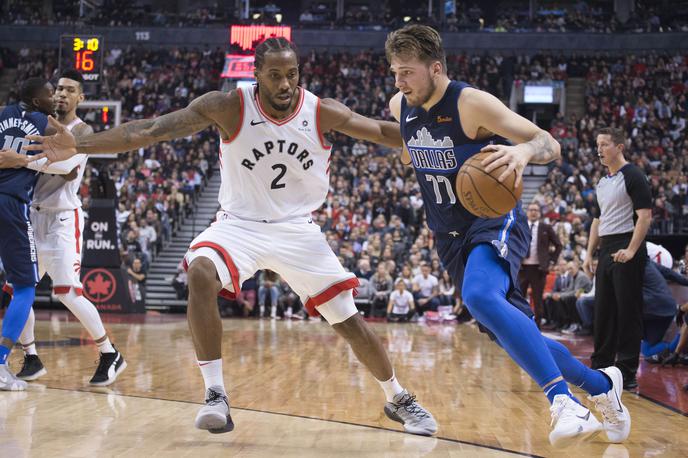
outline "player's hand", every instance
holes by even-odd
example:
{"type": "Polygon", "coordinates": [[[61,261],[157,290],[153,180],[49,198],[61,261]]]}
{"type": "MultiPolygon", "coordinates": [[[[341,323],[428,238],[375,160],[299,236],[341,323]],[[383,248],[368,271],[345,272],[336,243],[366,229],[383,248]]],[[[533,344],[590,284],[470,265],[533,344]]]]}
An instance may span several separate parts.
{"type": "Polygon", "coordinates": [[[561,297],[559,293],[555,293],[552,295],[552,299],[556,301],[559,301],[561,297]]]}
{"type": "Polygon", "coordinates": [[[507,177],[515,171],[516,173],[516,178],[514,186],[518,187],[521,183],[523,171],[528,162],[528,156],[519,150],[517,146],[499,145],[487,145],[479,151],[492,153],[481,162],[485,168],[485,172],[489,173],[493,170],[503,165],[507,165],[507,167],[498,178],[498,182],[503,182],[507,177]]]}
{"type": "Polygon", "coordinates": [[[0,150],[0,169],[19,168],[26,167],[29,162],[29,157],[24,154],[19,154],[12,150],[8,149],[0,150]]]}
{"type": "Polygon", "coordinates": [[[66,160],[70,158],[76,154],[76,140],[73,134],[56,120],[53,116],[48,116],[48,122],[51,127],[55,129],[57,133],[49,136],[30,135],[25,138],[37,143],[25,146],[24,149],[30,151],[41,151],[41,153],[29,157],[29,161],[34,161],[46,157],[50,163],[66,160]]]}
{"type": "Polygon", "coordinates": [[[593,278],[595,271],[592,260],[590,256],[588,256],[584,262],[583,265],[583,269],[586,274],[591,278],[593,278]]]}
{"type": "Polygon", "coordinates": [[[619,250],[612,254],[612,259],[613,257],[614,262],[623,263],[627,262],[633,259],[635,253],[631,250],[627,248],[619,250]]]}

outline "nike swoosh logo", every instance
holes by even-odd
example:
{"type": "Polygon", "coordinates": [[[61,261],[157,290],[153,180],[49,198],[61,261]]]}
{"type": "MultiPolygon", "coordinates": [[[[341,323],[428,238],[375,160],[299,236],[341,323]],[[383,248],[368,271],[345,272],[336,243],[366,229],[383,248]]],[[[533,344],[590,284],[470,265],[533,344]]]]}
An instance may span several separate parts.
{"type": "Polygon", "coordinates": [[[210,362],[206,362],[204,363],[199,363],[199,366],[204,366],[208,364],[210,364],[210,362]]]}
{"type": "Polygon", "coordinates": [[[617,410],[618,412],[623,413],[623,408],[622,410],[620,400],[616,391],[615,389],[614,391],[616,398],[618,407],[617,410]]]}
{"type": "Polygon", "coordinates": [[[409,117],[407,114],[406,121],[407,123],[412,121],[418,117],[419,116],[415,116],[410,118],[409,117]]]}
{"type": "Polygon", "coordinates": [[[8,379],[5,377],[0,377],[0,382],[5,383],[7,383],[8,379]]]}
{"type": "Polygon", "coordinates": [[[63,222],[67,220],[69,218],[59,218],[60,221],[63,222]]]}
{"type": "Polygon", "coordinates": [[[256,121],[252,120],[250,123],[251,126],[255,126],[261,124],[266,123],[266,121],[256,121]]]}
{"type": "Polygon", "coordinates": [[[584,419],[582,420],[588,421],[591,413],[589,410],[585,416],[577,416],[577,418],[584,419]]]}

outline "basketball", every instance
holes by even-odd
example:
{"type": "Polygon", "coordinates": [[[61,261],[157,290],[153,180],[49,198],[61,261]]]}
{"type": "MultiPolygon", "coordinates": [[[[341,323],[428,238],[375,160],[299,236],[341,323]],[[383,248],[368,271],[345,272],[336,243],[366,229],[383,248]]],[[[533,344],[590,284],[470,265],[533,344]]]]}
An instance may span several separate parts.
{"type": "Polygon", "coordinates": [[[522,181],[516,189],[515,185],[516,175],[515,171],[501,183],[497,179],[508,165],[501,166],[491,172],[487,173],[481,163],[491,153],[483,152],[473,156],[464,163],[459,171],[456,182],[456,191],[462,205],[473,215],[483,218],[494,218],[504,215],[514,208],[521,196],[523,188],[522,181]]]}

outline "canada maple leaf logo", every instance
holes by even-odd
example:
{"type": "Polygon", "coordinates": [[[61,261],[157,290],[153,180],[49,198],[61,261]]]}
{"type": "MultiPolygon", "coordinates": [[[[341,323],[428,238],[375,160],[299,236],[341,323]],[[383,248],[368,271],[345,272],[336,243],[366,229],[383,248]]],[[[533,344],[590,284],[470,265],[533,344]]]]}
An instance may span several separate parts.
{"type": "Polygon", "coordinates": [[[92,296],[99,296],[97,295],[105,296],[109,294],[112,282],[108,280],[101,274],[97,274],[94,280],[90,280],[86,282],[89,293],[92,296]]]}
{"type": "Polygon", "coordinates": [[[94,303],[103,303],[110,300],[115,294],[118,288],[118,281],[111,271],[105,268],[95,268],[97,269],[88,270],[82,280],[85,287],[83,291],[84,295],[88,299],[94,303]]]}

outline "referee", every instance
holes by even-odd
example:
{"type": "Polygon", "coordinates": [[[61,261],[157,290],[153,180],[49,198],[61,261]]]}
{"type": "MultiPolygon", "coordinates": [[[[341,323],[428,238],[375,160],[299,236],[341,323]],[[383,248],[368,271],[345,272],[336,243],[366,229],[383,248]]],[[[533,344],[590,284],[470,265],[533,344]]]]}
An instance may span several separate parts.
{"type": "Polygon", "coordinates": [[[645,174],[640,168],[627,162],[623,155],[625,142],[624,133],[617,128],[602,128],[597,133],[597,145],[598,155],[603,165],[608,168],[609,174],[601,178],[596,189],[599,216],[592,221],[584,268],[587,274],[593,276],[592,257],[599,244],[600,250],[596,275],[594,315],[594,351],[591,357],[593,369],[616,365],[623,374],[625,390],[637,387],[636,373],[639,363],[640,344],[642,337],[642,316],[643,300],[642,289],[644,269],[647,256],[645,237],[651,223],[651,189],[645,174]]]}

